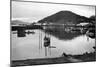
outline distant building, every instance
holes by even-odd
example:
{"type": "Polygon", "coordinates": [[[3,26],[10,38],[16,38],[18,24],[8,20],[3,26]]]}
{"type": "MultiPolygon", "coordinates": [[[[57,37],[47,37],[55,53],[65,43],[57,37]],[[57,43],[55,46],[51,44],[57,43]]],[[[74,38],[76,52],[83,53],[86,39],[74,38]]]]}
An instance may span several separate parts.
{"type": "Polygon", "coordinates": [[[84,26],[90,24],[85,22],[84,23],[80,23],[76,25],[78,26],[84,26]]]}

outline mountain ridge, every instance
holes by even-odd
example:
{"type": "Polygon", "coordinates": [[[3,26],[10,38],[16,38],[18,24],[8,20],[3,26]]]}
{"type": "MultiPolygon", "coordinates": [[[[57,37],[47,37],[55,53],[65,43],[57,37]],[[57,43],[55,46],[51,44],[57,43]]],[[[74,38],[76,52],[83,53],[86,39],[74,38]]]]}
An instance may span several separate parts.
{"type": "Polygon", "coordinates": [[[87,17],[78,15],[79,14],[74,13],[70,11],[60,11],[52,15],[46,17],[38,21],[38,23],[57,23],[70,24],[75,24],[79,23],[83,21],[87,21],[89,19],[87,17]]]}
{"type": "Polygon", "coordinates": [[[12,20],[11,23],[11,25],[15,25],[24,24],[30,24],[30,23],[19,20],[12,20]]]}

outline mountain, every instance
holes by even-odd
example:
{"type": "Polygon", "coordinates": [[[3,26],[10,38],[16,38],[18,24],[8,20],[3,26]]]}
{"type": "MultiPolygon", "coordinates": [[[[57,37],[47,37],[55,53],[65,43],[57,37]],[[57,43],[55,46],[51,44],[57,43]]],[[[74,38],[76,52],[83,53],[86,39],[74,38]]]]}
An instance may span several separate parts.
{"type": "Polygon", "coordinates": [[[89,19],[92,23],[96,24],[96,16],[94,15],[89,18],[89,19]]]}
{"type": "Polygon", "coordinates": [[[45,18],[42,18],[44,19],[37,21],[40,23],[55,23],[68,24],[76,24],[81,22],[86,21],[89,19],[83,16],[78,15],[70,11],[61,11],[59,12],[45,18]]]}
{"type": "Polygon", "coordinates": [[[30,23],[19,20],[12,20],[11,23],[11,25],[18,25],[22,24],[29,25],[30,23]]]}
{"type": "Polygon", "coordinates": [[[89,19],[96,21],[94,20],[96,20],[96,16],[94,14],[92,17],[91,15],[89,19]]]}

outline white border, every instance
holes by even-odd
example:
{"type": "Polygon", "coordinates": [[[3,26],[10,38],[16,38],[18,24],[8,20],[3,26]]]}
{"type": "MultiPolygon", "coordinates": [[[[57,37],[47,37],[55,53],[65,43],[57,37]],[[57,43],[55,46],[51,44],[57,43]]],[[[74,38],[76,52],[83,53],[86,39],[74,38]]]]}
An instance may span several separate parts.
{"type": "MultiPolygon", "coordinates": [[[[9,66],[10,62],[10,0],[0,0],[0,67],[9,67],[10,65],[9,66]]],[[[96,13],[97,20],[96,25],[97,23],[97,36],[96,41],[97,45],[96,43],[97,47],[97,60],[96,62],[92,62],[78,63],[70,63],[66,64],[68,63],[63,64],[59,64],[47,65],[40,65],[36,67],[41,67],[39,66],[44,67],[98,67],[100,66],[99,63],[100,59],[100,55],[99,51],[100,53],[100,49],[99,38],[100,40],[99,35],[100,37],[99,33],[100,34],[99,28],[100,30],[100,24],[99,26],[100,22],[100,19],[99,21],[100,16],[99,12],[100,14],[100,6],[99,8],[100,4],[99,0],[98,1],[96,0],[32,0],[34,1],[38,1],[49,2],[64,3],[80,4],[92,5],[96,5],[97,7],[97,15],[96,13]]],[[[32,66],[35,67],[37,66],[32,66]]]]}

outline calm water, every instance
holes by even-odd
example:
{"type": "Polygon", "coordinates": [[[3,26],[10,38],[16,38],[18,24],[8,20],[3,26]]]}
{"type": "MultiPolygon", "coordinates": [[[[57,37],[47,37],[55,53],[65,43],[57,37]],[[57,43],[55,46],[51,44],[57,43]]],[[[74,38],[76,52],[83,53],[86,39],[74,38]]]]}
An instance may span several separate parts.
{"type": "Polygon", "coordinates": [[[33,34],[26,34],[26,37],[17,37],[17,34],[13,34],[15,32],[12,32],[12,45],[11,45],[12,47],[11,56],[12,54],[11,59],[14,60],[18,60],[29,59],[44,58],[60,57],[64,51],[66,54],[71,54],[73,55],[78,54],[82,54],[86,52],[91,53],[89,52],[94,52],[94,49],[91,47],[95,46],[95,39],[88,38],[90,39],[88,40],[87,41],[87,36],[85,35],[75,35],[75,33],[72,34],[68,33],[62,32],[61,31],[62,35],[58,33],[55,33],[50,36],[51,40],[51,45],[57,47],[55,48],[51,48],[51,55],[49,51],[48,53],[48,56],[45,56],[45,50],[43,46],[43,41],[45,34],[43,31],[39,30],[29,30],[32,31],[36,32],[33,34]],[[41,37],[42,47],[39,51],[39,39],[41,37]],[[38,36],[41,35],[40,37],[38,36]]]}

